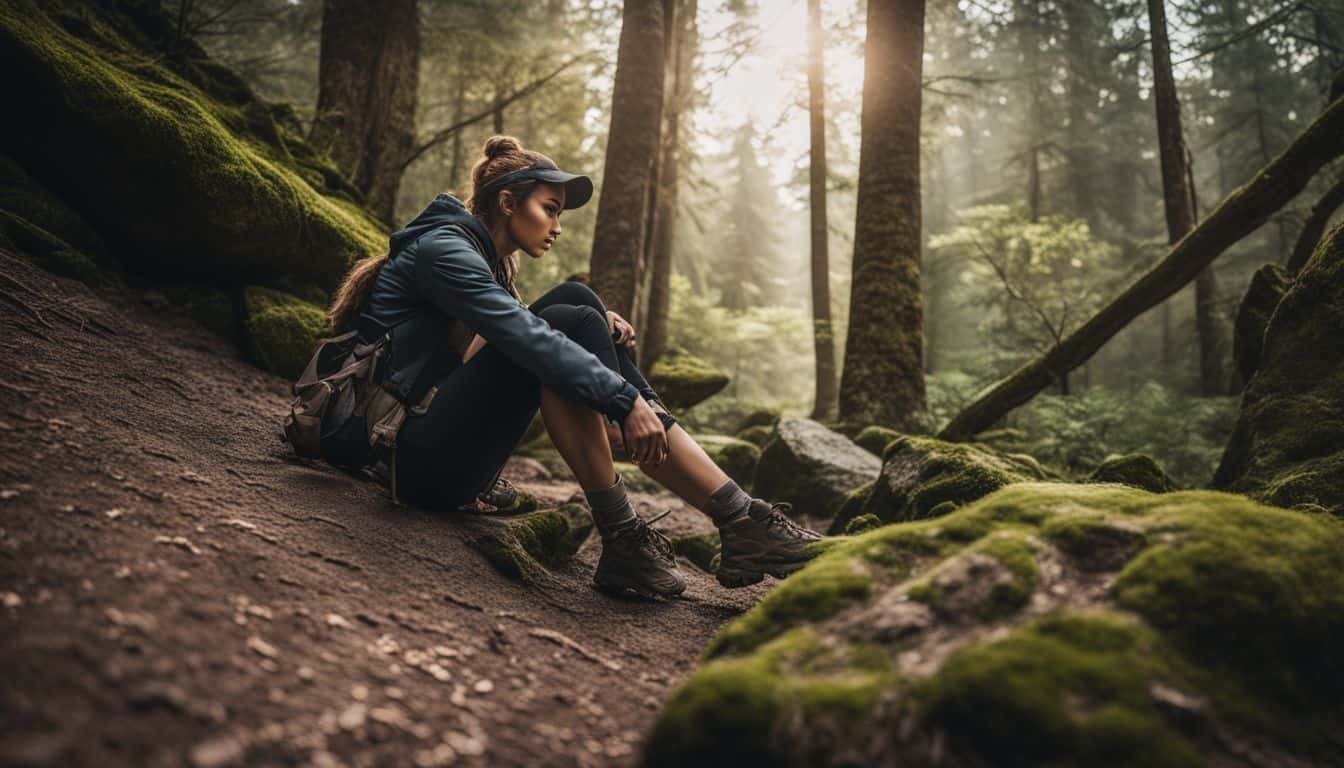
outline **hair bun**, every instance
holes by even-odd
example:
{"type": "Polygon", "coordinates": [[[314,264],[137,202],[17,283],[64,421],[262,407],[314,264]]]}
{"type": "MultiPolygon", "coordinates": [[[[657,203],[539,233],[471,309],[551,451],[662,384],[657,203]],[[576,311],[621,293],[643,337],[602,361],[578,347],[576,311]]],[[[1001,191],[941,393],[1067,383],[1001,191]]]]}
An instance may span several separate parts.
{"type": "Polygon", "coordinates": [[[495,135],[486,140],[483,150],[485,157],[489,159],[494,159],[504,155],[522,151],[521,143],[515,137],[506,135],[495,135]]]}

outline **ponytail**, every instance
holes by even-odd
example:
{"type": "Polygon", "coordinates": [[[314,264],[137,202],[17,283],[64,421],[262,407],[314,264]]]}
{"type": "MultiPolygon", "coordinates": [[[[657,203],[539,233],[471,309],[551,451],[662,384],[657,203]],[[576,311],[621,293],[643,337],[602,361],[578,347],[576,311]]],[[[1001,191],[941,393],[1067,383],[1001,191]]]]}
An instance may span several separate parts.
{"type": "Polygon", "coordinates": [[[338,334],[351,329],[358,317],[380,269],[390,258],[390,253],[379,256],[371,256],[357,262],[351,270],[336,293],[327,314],[332,327],[338,334]]]}

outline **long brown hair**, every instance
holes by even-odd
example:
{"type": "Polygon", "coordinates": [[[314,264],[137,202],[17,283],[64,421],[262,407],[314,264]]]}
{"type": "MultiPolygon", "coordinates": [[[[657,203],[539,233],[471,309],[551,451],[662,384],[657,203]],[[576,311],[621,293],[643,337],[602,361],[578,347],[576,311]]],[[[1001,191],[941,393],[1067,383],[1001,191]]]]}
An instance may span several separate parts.
{"type": "MultiPolygon", "coordinates": [[[[539,186],[536,180],[524,180],[481,194],[481,189],[493,179],[504,174],[532,166],[553,169],[558,168],[551,159],[541,153],[525,149],[515,137],[496,134],[485,141],[480,159],[471,168],[472,191],[466,203],[467,209],[489,229],[493,229],[501,214],[500,196],[507,191],[516,204],[521,204],[539,186]]],[[[358,317],[380,269],[394,254],[387,253],[357,261],[336,293],[328,311],[328,317],[335,331],[348,330],[358,317]]],[[[517,253],[497,258],[491,267],[496,279],[517,298],[515,283],[518,267],[517,253]]]]}

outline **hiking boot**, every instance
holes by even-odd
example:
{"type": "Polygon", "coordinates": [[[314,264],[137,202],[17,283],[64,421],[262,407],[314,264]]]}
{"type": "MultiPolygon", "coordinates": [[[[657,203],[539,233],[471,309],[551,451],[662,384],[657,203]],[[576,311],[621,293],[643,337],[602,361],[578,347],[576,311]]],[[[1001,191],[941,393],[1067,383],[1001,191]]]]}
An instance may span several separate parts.
{"type": "Polygon", "coordinates": [[[760,582],[766,573],[780,579],[801,568],[820,552],[815,544],[823,539],[820,534],[797,525],[786,514],[791,507],[788,503],[771,503],[758,499],[752,499],[746,517],[720,527],[721,547],[720,563],[716,575],[719,582],[726,587],[742,587],[760,582]]]}
{"type": "Polygon", "coordinates": [[[613,531],[601,531],[603,547],[594,577],[595,583],[605,591],[614,592],[631,591],[649,598],[672,598],[685,591],[686,583],[675,562],[672,545],[667,537],[637,515],[633,522],[613,531]]]}

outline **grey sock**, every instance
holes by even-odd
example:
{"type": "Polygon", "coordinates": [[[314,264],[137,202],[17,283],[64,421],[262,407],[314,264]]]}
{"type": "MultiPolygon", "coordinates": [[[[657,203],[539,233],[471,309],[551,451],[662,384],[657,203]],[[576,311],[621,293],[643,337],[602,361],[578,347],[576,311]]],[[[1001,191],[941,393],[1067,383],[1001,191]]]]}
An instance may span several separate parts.
{"type": "Polygon", "coordinates": [[[616,481],[610,488],[584,492],[599,532],[604,535],[614,530],[621,529],[637,521],[627,497],[625,485],[618,473],[616,481]]]}
{"type": "Polygon", "coordinates": [[[708,513],[718,527],[740,520],[748,514],[748,510],[752,497],[739,487],[736,482],[729,480],[721,487],[710,495],[708,513]]]}

